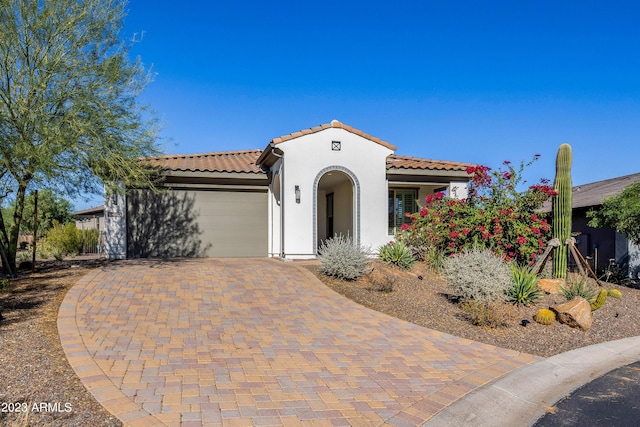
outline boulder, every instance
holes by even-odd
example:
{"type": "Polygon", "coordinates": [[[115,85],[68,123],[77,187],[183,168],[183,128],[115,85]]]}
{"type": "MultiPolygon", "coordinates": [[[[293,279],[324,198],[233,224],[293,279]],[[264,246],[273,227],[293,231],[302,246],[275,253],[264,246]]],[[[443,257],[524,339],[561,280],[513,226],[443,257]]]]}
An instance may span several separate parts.
{"type": "Polygon", "coordinates": [[[564,279],[559,278],[557,279],[540,279],[538,282],[538,286],[545,292],[551,294],[559,294],[559,289],[561,286],[565,286],[566,283],[564,279]]]}
{"type": "Polygon", "coordinates": [[[550,307],[556,314],[557,320],[561,323],[566,324],[573,328],[579,328],[585,331],[591,327],[592,321],[592,313],[590,303],[585,299],[578,296],[567,302],[550,307]]]}

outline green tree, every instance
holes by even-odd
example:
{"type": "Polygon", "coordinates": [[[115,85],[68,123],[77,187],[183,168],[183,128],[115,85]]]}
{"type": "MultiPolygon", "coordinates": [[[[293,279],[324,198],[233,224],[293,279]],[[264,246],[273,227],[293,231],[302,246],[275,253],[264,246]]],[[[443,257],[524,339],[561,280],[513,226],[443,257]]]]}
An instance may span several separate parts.
{"type": "Polygon", "coordinates": [[[153,170],[139,161],[140,157],[160,154],[156,144],[157,122],[149,108],[138,103],[138,96],[151,80],[151,74],[138,59],[132,61],[128,58],[131,42],[121,36],[126,2],[115,0],[0,0],[0,195],[5,205],[13,201],[10,225],[0,217],[0,247],[6,255],[3,265],[4,272],[13,272],[19,231],[25,217],[25,197],[31,189],[54,188],[71,197],[89,192],[100,193],[103,182],[115,191],[118,182],[131,186],[147,187],[154,185],[153,170]]]}
{"type": "Polygon", "coordinates": [[[594,227],[610,227],[621,233],[625,234],[633,243],[640,245],[640,181],[625,188],[619,195],[611,197],[605,199],[600,209],[587,212],[587,217],[590,218],[589,226],[594,227]]]}
{"type": "MultiPolygon", "coordinates": [[[[38,230],[37,237],[43,236],[47,231],[53,227],[55,222],[62,224],[72,221],[73,217],[71,216],[72,206],[71,202],[49,189],[45,189],[38,192],[37,200],[38,224],[38,230]]],[[[23,215],[23,221],[20,230],[20,234],[33,234],[33,220],[35,205],[35,195],[33,191],[25,197],[23,215]]],[[[12,201],[7,208],[2,209],[4,224],[10,227],[13,221],[12,214],[15,210],[15,201],[12,201]]]]}

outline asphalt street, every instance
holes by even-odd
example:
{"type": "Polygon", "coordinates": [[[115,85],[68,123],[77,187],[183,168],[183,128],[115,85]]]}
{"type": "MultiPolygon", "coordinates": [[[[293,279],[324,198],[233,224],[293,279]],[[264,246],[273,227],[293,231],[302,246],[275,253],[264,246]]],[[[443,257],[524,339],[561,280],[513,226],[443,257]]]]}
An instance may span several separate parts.
{"type": "Polygon", "coordinates": [[[635,427],[640,426],[640,361],[614,370],[578,389],[549,409],[549,412],[535,423],[534,427],[588,426],[635,427]]]}

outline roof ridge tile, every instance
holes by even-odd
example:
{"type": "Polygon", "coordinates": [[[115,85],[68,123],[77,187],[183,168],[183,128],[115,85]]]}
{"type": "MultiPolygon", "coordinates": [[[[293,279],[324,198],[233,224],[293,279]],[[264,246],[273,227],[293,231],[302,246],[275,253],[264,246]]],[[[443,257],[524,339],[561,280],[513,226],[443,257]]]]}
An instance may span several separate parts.
{"type": "Polygon", "coordinates": [[[323,130],[331,128],[335,128],[342,129],[362,137],[392,150],[397,148],[393,145],[358,129],[356,129],[337,120],[332,120],[331,122],[298,131],[293,132],[289,134],[280,136],[272,139],[270,143],[277,144],[297,138],[306,135],[322,131],[323,130]]]}

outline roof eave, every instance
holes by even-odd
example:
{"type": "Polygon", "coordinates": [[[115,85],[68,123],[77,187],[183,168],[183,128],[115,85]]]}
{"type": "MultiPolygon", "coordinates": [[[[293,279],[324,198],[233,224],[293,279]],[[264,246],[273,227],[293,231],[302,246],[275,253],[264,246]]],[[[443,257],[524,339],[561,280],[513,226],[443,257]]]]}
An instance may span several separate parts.
{"type": "Polygon", "coordinates": [[[220,171],[201,171],[179,170],[165,170],[162,174],[166,176],[177,177],[211,178],[231,178],[255,180],[264,180],[268,179],[267,175],[263,172],[242,172],[220,171]]]}
{"type": "Polygon", "coordinates": [[[418,176],[432,177],[433,176],[459,178],[464,179],[466,182],[470,178],[466,171],[450,170],[426,169],[418,169],[396,168],[388,168],[386,173],[389,175],[418,176]]]}
{"type": "Polygon", "coordinates": [[[398,147],[355,128],[335,120],[330,123],[321,125],[311,128],[302,130],[275,138],[270,141],[270,145],[276,145],[307,135],[323,131],[324,130],[333,128],[336,129],[341,129],[371,141],[391,150],[395,151],[398,147]]]}
{"type": "Polygon", "coordinates": [[[256,161],[256,166],[263,168],[269,168],[275,164],[279,158],[280,158],[285,154],[281,149],[277,148],[273,142],[270,142],[260,155],[256,161]]]}

